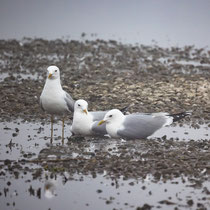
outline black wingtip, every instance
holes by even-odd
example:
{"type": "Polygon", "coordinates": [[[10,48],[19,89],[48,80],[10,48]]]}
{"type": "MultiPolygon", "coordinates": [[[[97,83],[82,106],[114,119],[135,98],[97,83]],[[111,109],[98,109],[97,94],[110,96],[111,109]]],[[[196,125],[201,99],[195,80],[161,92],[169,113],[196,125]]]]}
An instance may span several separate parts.
{"type": "Polygon", "coordinates": [[[186,117],[187,116],[191,115],[192,113],[192,111],[185,111],[187,112],[183,112],[175,114],[170,114],[169,116],[173,117],[173,122],[179,121],[180,120],[186,117]]]}
{"type": "Polygon", "coordinates": [[[121,108],[120,111],[124,114],[126,114],[127,111],[130,106],[129,104],[128,106],[121,108]]]}

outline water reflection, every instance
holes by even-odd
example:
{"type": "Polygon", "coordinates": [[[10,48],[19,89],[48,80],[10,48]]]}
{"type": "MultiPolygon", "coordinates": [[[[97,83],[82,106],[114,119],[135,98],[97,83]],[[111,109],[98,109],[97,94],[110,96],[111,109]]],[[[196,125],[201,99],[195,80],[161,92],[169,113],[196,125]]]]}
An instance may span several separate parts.
{"type": "Polygon", "coordinates": [[[34,196],[38,198],[39,199],[41,199],[41,188],[36,189],[35,190],[32,186],[31,184],[28,190],[30,196],[34,196]]]}
{"type": "Polygon", "coordinates": [[[64,176],[60,174],[53,174],[48,173],[49,178],[45,173],[33,180],[31,172],[24,176],[24,172],[20,172],[21,174],[20,178],[17,180],[12,177],[6,176],[4,180],[0,178],[0,183],[2,187],[0,190],[0,196],[1,208],[6,210],[11,208],[13,205],[17,209],[29,209],[33,210],[38,209],[58,209],[60,208],[64,210],[71,209],[111,209],[115,208],[126,209],[142,207],[146,204],[155,208],[168,209],[172,206],[179,208],[195,208],[198,204],[204,208],[210,208],[209,195],[210,184],[207,180],[202,183],[195,178],[183,176],[169,180],[161,180],[155,181],[154,177],[148,175],[144,178],[126,180],[122,178],[118,178],[110,177],[98,174],[94,177],[87,175],[80,175],[76,174],[72,175],[65,174],[69,177],[64,181],[64,176]],[[12,184],[4,184],[9,182],[12,184]]]}
{"type": "Polygon", "coordinates": [[[46,183],[44,185],[44,194],[46,198],[51,199],[56,196],[56,188],[55,181],[46,181],[46,183]]]}
{"type": "MultiPolygon", "coordinates": [[[[156,208],[168,209],[168,205],[172,205],[175,207],[196,207],[198,203],[208,208],[210,205],[208,201],[210,198],[208,193],[210,188],[209,175],[209,170],[204,161],[208,160],[208,141],[204,140],[209,138],[208,133],[209,129],[207,124],[199,125],[199,129],[194,128],[189,125],[166,127],[155,133],[153,137],[149,140],[124,141],[109,139],[92,139],[86,138],[80,141],[77,141],[72,139],[66,140],[65,145],[58,144],[59,140],[50,146],[47,138],[44,137],[48,135],[49,125],[40,125],[40,123],[29,123],[18,120],[15,122],[4,122],[0,124],[2,134],[0,152],[0,201],[2,209],[11,209],[14,205],[16,209],[64,209],[82,209],[133,208],[142,207],[148,203],[156,208]],[[185,176],[181,173],[173,172],[184,160],[186,164],[194,164],[197,166],[192,171],[197,171],[198,177],[185,176]],[[183,142],[192,139],[199,141],[194,148],[193,140],[184,148],[183,142]],[[194,154],[202,158],[202,163],[194,158],[192,163],[189,154],[194,154]],[[167,155],[174,159],[173,166],[167,164],[167,155]],[[160,158],[159,162],[156,166],[154,158],[158,158],[162,152],[165,158],[160,158]],[[164,140],[158,139],[164,135],[168,136],[164,140]],[[173,144],[166,144],[169,140],[173,144]],[[159,151],[157,148],[164,148],[159,151]],[[158,173],[161,169],[163,173],[158,173]],[[138,198],[140,194],[142,199],[138,198]],[[175,140],[179,137],[179,141],[175,140]],[[155,152],[154,156],[150,157],[155,152]],[[172,142],[170,138],[174,139],[172,142]]],[[[186,173],[191,169],[187,166],[186,173]]],[[[67,135],[71,134],[66,128],[67,135]]],[[[61,128],[57,124],[56,128],[61,128]]],[[[58,129],[55,133],[60,133],[58,129]]],[[[185,167],[180,170],[185,171],[185,167]]]]}

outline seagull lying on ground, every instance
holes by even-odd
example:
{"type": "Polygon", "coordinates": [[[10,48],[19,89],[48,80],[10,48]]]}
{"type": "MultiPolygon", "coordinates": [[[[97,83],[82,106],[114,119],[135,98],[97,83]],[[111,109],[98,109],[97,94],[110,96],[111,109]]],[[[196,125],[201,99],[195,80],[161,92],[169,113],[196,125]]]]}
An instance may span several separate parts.
{"type": "Polygon", "coordinates": [[[104,125],[99,127],[98,125],[99,121],[103,119],[105,115],[108,111],[101,111],[89,112],[88,109],[88,104],[85,100],[81,99],[80,99],[75,102],[74,107],[73,121],[72,125],[70,129],[72,133],[76,135],[87,136],[104,136],[106,133],[107,135],[105,123],[104,125]]]}
{"type": "Polygon", "coordinates": [[[163,112],[158,113],[154,113],[150,114],[146,113],[137,113],[126,115],[124,115],[121,111],[117,109],[113,109],[106,113],[104,119],[99,122],[98,125],[106,124],[106,130],[109,135],[113,138],[120,138],[129,140],[130,139],[144,139],[151,135],[161,128],[167,125],[169,125],[176,121],[180,120],[186,116],[191,115],[191,112],[184,112],[176,114],[162,113],[163,112]]]}
{"type": "Polygon", "coordinates": [[[49,66],[47,70],[47,78],[42,92],[40,98],[40,102],[41,108],[49,114],[51,115],[51,141],[52,143],[53,135],[53,125],[54,115],[58,115],[62,116],[62,143],[64,140],[64,124],[65,114],[69,113],[74,111],[74,101],[70,95],[65,91],[62,88],[60,80],[60,72],[58,67],[56,66],[49,66]]]}

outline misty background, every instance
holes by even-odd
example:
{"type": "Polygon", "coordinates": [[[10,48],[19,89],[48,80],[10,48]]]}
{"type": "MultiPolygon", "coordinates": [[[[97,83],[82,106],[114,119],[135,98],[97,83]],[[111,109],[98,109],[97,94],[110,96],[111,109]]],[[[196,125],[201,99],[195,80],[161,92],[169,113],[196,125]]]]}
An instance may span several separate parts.
{"type": "Polygon", "coordinates": [[[123,0],[30,0],[0,0],[0,39],[21,39],[24,37],[52,39],[62,38],[63,39],[75,39],[79,40],[90,39],[110,39],[119,41],[124,43],[137,44],[147,44],[145,45],[156,44],[164,47],[175,46],[194,45],[197,47],[210,47],[210,1],[208,0],[123,0]],[[81,33],[85,33],[85,37],[81,37],[81,33]]]}

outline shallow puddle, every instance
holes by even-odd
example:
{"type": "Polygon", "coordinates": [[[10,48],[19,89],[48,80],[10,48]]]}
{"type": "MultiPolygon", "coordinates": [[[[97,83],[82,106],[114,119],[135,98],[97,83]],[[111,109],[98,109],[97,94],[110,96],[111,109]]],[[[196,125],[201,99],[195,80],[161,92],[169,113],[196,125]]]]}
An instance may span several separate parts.
{"type": "MultiPolygon", "coordinates": [[[[24,158],[24,154],[27,155],[32,154],[30,155],[36,157],[41,149],[45,148],[50,141],[50,125],[48,124],[44,126],[41,125],[41,123],[32,123],[24,122],[20,120],[15,121],[17,122],[6,122],[0,123],[1,137],[0,145],[1,143],[0,151],[1,155],[0,153],[1,158],[8,159],[19,159],[24,158]]],[[[54,145],[62,143],[58,139],[59,134],[62,132],[58,129],[61,129],[61,125],[55,123],[54,128],[54,145]]],[[[65,135],[70,137],[71,133],[66,128],[65,135]]]]}
{"type": "Polygon", "coordinates": [[[176,140],[184,141],[195,140],[195,141],[199,140],[210,139],[210,133],[209,129],[208,124],[202,124],[204,125],[199,125],[199,128],[195,128],[190,125],[182,125],[184,126],[175,125],[164,127],[159,130],[150,137],[151,138],[160,138],[164,136],[166,136],[166,139],[168,139],[172,138],[176,140]]]}
{"type": "MultiPolygon", "coordinates": [[[[61,122],[56,123],[54,127],[54,140],[51,146],[49,137],[50,133],[50,124],[43,125],[39,122],[31,123],[18,120],[15,122],[4,122],[0,123],[1,136],[0,147],[0,201],[2,209],[52,209],[114,209],[136,209],[139,207],[158,209],[190,208],[194,209],[203,207],[210,208],[210,184],[208,177],[207,169],[201,171],[203,181],[201,182],[192,176],[181,175],[176,178],[167,179],[160,177],[157,181],[155,176],[148,174],[146,176],[134,178],[126,178],[122,176],[117,177],[101,166],[101,173],[80,171],[79,167],[84,168],[84,166],[80,165],[83,160],[95,161],[94,157],[99,150],[102,155],[104,153],[106,158],[120,156],[122,152],[126,152],[132,156],[136,155],[136,161],[143,159],[137,155],[145,152],[144,141],[140,140],[134,142],[109,139],[75,139],[76,138],[65,139],[65,143],[62,147],[60,136],[61,132],[61,122]],[[78,170],[71,172],[69,168],[73,167],[72,162],[66,162],[66,168],[60,165],[61,170],[58,169],[60,159],[75,161],[82,161],[78,165],[78,170]],[[47,163],[54,160],[58,160],[55,164],[51,163],[54,168],[50,169],[47,163]],[[136,147],[129,147],[134,144],[135,142],[136,147]],[[38,158],[38,162],[34,161],[38,158]]],[[[163,128],[150,137],[155,142],[166,134],[166,141],[171,138],[181,141],[187,141],[191,140],[198,141],[209,139],[208,132],[208,124],[203,124],[198,130],[187,125],[181,127],[177,125],[163,128]]],[[[65,136],[70,137],[69,125],[65,126],[65,136]]]]}
{"type": "MultiPolygon", "coordinates": [[[[17,122],[4,122],[0,123],[1,137],[0,146],[0,159],[13,159],[11,160],[20,159],[26,157],[36,157],[42,149],[50,147],[50,125],[48,124],[43,125],[39,122],[35,123],[24,122],[20,120],[15,121],[17,122]]],[[[169,126],[162,128],[152,135],[149,139],[155,139],[164,137],[167,140],[172,139],[182,141],[197,140],[209,140],[209,128],[207,124],[202,124],[204,125],[199,125],[199,128],[194,128],[189,125],[185,125],[181,126],[177,125],[169,126]]],[[[113,153],[113,148],[124,143],[124,140],[116,140],[107,138],[103,139],[100,139],[84,138],[89,141],[84,151],[92,152],[97,149],[102,148],[106,151],[111,150],[113,153]]],[[[54,124],[54,137],[53,144],[54,146],[61,145],[61,122],[56,123],[58,124],[54,124]]],[[[65,144],[68,142],[67,137],[71,142],[71,133],[69,129],[70,125],[66,125],[65,130],[65,144]]],[[[76,156],[76,151],[73,155],[76,156]]],[[[126,142],[129,144],[129,141],[126,142]]]]}
{"type": "Polygon", "coordinates": [[[1,209],[29,209],[33,210],[40,209],[49,209],[53,210],[60,209],[112,209],[137,209],[137,207],[153,207],[153,209],[174,209],[175,207],[182,208],[191,208],[195,209],[199,207],[204,207],[208,209],[210,206],[208,190],[210,187],[210,182],[204,182],[202,186],[195,188],[194,187],[196,180],[184,177],[166,181],[153,182],[151,177],[149,175],[144,179],[133,179],[125,180],[108,177],[104,174],[93,177],[89,175],[84,175],[76,174],[73,176],[69,176],[66,172],[62,175],[51,175],[45,172],[39,179],[35,179],[30,173],[20,174],[18,179],[12,176],[5,176],[0,179],[1,188],[0,193],[1,209]]]}
{"type": "MultiPolygon", "coordinates": [[[[54,139],[52,145],[50,143],[50,125],[48,124],[43,125],[40,123],[25,122],[20,120],[15,121],[17,122],[4,122],[0,123],[1,137],[0,146],[0,159],[3,160],[7,159],[14,160],[24,158],[33,158],[37,157],[42,149],[49,148],[53,148],[52,146],[61,146],[61,121],[54,125],[54,139]]],[[[199,125],[199,128],[194,128],[190,125],[186,125],[180,126],[175,124],[175,125],[162,128],[147,139],[158,139],[164,137],[165,141],[171,139],[179,141],[187,141],[192,140],[196,141],[203,140],[209,140],[209,129],[208,124],[199,125]]],[[[126,142],[126,144],[129,144],[129,141],[111,139],[107,137],[108,138],[103,139],[99,139],[85,138],[84,142],[88,142],[84,149],[84,152],[93,152],[102,149],[107,152],[108,151],[113,154],[113,153],[117,152],[117,146],[122,145],[126,142]]],[[[77,138],[71,137],[71,133],[69,129],[70,125],[66,125],[65,130],[65,137],[64,149],[66,148],[65,144],[72,140],[77,141],[77,138]]],[[[71,155],[71,156],[76,158],[77,154],[75,150],[71,155]]],[[[80,137],[78,142],[82,142],[81,141],[80,137]]],[[[141,140],[139,140],[139,144],[141,144],[141,140]]]]}

